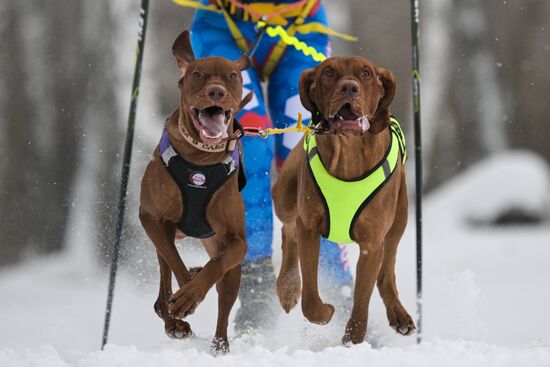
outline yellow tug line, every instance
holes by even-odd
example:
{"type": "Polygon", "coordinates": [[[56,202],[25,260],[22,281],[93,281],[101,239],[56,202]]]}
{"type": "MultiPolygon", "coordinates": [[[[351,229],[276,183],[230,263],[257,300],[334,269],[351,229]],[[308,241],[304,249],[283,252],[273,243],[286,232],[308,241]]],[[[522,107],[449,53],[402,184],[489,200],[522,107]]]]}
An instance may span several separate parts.
{"type": "Polygon", "coordinates": [[[294,132],[305,133],[308,137],[313,133],[312,129],[302,124],[302,115],[299,111],[297,123],[295,127],[283,128],[267,128],[259,131],[259,136],[265,139],[270,135],[287,133],[288,132],[294,132]]]}
{"type": "Polygon", "coordinates": [[[279,26],[273,27],[267,26],[266,22],[262,21],[258,21],[258,25],[261,27],[266,27],[266,31],[269,36],[273,38],[280,36],[284,43],[293,47],[302,52],[305,56],[310,56],[316,61],[321,62],[326,60],[326,56],[322,53],[318,52],[314,47],[309,46],[304,42],[300,41],[295,37],[288,34],[283,27],[279,26]]]}

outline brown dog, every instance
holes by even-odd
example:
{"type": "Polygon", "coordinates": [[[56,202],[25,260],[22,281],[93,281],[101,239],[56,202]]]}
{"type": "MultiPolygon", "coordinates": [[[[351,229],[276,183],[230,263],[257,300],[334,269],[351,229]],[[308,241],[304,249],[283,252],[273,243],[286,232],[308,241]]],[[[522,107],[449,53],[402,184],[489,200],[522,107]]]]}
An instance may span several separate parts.
{"type": "Polygon", "coordinates": [[[219,352],[228,352],[227,326],[229,314],[238,294],[241,273],[240,264],[246,252],[244,214],[244,206],[238,183],[238,173],[242,170],[237,152],[240,147],[233,129],[234,115],[252,98],[251,93],[242,100],[242,82],[241,71],[249,67],[250,62],[245,55],[234,62],[220,57],[209,57],[195,60],[189,39],[189,34],[186,30],[175,41],[172,50],[182,74],[179,83],[181,94],[180,106],[167,121],[162,141],[156,149],[142,179],[139,217],[143,227],[156,248],[160,271],[160,288],[158,298],[154,305],[155,312],[164,320],[166,334],[173,338],[183,338],[191,334],[190,325],[181,319],[193,312],[215,283],[218,294],[218,321],[212,349],[219,352]],[[174,242],[177,233],[179,239],[185,235],[203,238],[202,242],[211,260],[199,271],[187,268],[179,255],[174,242]],[[172,294],[172,272],[181,288],[176,293],[172,294]],[[210,182],[217,180],[218,187],[213,192],[209,191],[210,182]],[[203,197],[203,206],[197,204],[197,197],[203,197]],[[185,167],[173,167],[176,161],[185,167]]]}
{"type": "MultiPolygon", "coordinates": [[[[376,282],[386,308],[390,325],[403,335],[410,335],[415,329],[414,322],[399,300],[395,278],[396,253],[399,241],[406,227],[408,203],[404,166],[402,162],[404,151],[389,149],[395,143],[390,128],[390,115],[388,109],[395,95],[396,83],[391,71],[377,67],[368,59],[361,57],[334,57],[302,73],[300,81],[300,95],[302,103],[312,114],[313,120],[323,127],[325,134],[315,135],[316,147],[304,152],[304,144],[300,144],[292,151],[284,164],[272,191],[276,214],[283,223],[282,232],[283,259],[277,283],[277,293],[282,306],[287,313],[296,305],[301,293],[303,314],[312,323],[327,324],[334,314],[334,306],[322,302],[318,292],[317,271],[320,248],[320,236],[342,228],[330,228],[331,222],[340,223],[335,213],[330,213],[319,184],[313,179],[312,162],[317,156],[328,175],[343,181],[357,181],[365,177],[368,172],[385,175],[384,184],[356,210],[353,221],[342,231],[361,246],[357,268],[353,309],[342,339],[343,343],[361,343],[366,333],[369,301],[376,282]],[[394,168],[385,167],[391,150],[394,157],[394,168]],[[300,289],[300,268],[303,279],[303,290],[300,289]]],[[[352,193],[352,189],[331,194],[336,198],[332,202],[344,201],[352,193]]]]}

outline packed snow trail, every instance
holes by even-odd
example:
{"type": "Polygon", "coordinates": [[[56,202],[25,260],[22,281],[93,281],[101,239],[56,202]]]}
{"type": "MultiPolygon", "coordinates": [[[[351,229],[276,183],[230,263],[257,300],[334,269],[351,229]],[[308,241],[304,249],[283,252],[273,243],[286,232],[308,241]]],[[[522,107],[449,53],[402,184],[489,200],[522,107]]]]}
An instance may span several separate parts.
{"type": "MultiPolygon", "coordinates": [[[[547,367],[550,363],[550,348],[540,346],[531,346],[512,348],[499,347],[481,342],[449,341],[436,340],[417,345],[400,348],[385,347],[380,349],[373,349],[366,343],[348,348],[342,347],[329,347],[320,352],[301,350],[289,352],[284,348],[275,351],[271,351],[260,346],[252,347],[246,344],[234,343],[235,349],[230,355],[215,357],[187,343],[166,343],[156,348],[146,349],[125,346],[107,345],[103,352],[92,352],[82,357],[74,365],[79,367],[99,366],[104,367],[157,367],[206,366],[229,367],[258,367],[275,366],[318,367],[329,366],[354,367],[359,366],[398,367],[439,366],[452,367],[456,366],[481,367],[493,366],[506,367],[528,366],[533,367],[547,367]]],[[[64,367],[72,365],[64,360],[52,346],[46,346],[33,350],[15,351],[6,350],[0,352],[0,366],[26,366],[37,365],[43,367],[64,367]]]]}
{"type": "MultiPolygon", "coordinates": [[[[548,170],[542,161],[528,154],[510,153],[492,158],[469,170],[429,196],[426,201],[425,226],[424,342],[417,347],[414,337],[397,336],[388,326],[384,308],[376,291],[372,296],[367,343],[347,348],[339,344],[344,326],[336,320],[325,326],[312,325],[303,318],[299,306],[288,315],[282,313],[279,322],[263,335],[236,337],[230,329],[231,354],[214,359],[209,350],[216,323],[216,293],[213,289],[189,321],[197,337],[183,341],[171,341],[164,335],[162,321],[152,312],[157,290],[157,271],[137,276],[125,270],[117,280],[110,343],[103,352],[99,352],[107,277],[84,265],[90,260],[73,255],[87,251],[75,251],[48,258],[38,258],[0,271],[0,367],[41,366],[134,366],[237,366],[242,367],[363,365],[390,366],[550,366],[550,319],[544,317],[550,307],[550,293],[547,282],[550,277],[550,228],[548,220],[550,185],[548,170]],[[535,225],[494,227],[486,224],[501,212],[510,208],[519,208],[547,218],[545,222],[535,225]]],[[[402,241],[398,255],[397,279],[401,297],[406,308],[413,313],[415,300],[414,255],[414,230],[410,226],[402,241]]],[[[193,258],[196,266],[206,261],[204,252],[185,248],[185,259],[193,258]]],[[[154,248],[150,246],[141,258],[154,260],[154,248]]],[[[350,247],[352,265],[357,259],[357,245],[350,247]]]]}

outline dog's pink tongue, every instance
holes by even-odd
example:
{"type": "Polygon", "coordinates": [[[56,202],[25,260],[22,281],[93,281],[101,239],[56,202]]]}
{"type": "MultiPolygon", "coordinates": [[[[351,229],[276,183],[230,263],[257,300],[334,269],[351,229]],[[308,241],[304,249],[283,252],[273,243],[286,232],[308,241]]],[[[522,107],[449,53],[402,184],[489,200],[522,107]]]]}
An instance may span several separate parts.
{"type": "Polygon", "coordinates": [[[204,135],[208,138],[217,139],[222,139],[228,137],[227,131],[227,127],[225,124],[225,114],[221,113],[213,114],[211,115],[207,113],[201,112],[199,115],[204,135]]]}
{"type": "Polygon", "coordinates": [[[364,132],[368,131],[370,127],[370,123],[367,117],[365,116],[364,116],[360,118],[360,122],[362,131],[364,132]]]}

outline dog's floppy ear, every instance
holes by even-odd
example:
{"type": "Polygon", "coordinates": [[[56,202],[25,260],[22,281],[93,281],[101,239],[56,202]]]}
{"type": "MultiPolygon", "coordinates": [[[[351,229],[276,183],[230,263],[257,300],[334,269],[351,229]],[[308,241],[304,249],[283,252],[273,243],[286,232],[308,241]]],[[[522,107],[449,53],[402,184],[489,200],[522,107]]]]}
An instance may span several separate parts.
{"type": "Polygon", "coordinates": [[[390,120],[390,115],[389,108],[396,94],[396,81],[391,71],[383,68],[377,68],[376,71],[378,82],[383,86],[384,94],[380,100],[376,112],[372,119],[369,131],[373,134],[379,133],[389,126],[390,120]]]}
{"type": "Polygon", "coordinates": [[[240,71],[247,69],[251,66],[251,62],[249,58],[245,55],[243,53],[235,62],[238,66],[240,71]]]}
{"type": "Polygon", "coordinates": [[[172,47],[172,52],[175,57],[182,74],[182,78],[188,66],[195,59],[194,53],[191,46],[190,38],[190,34],[188,30],[185,30],[178,36],[174,43],[172,47]]]}
{"type": "Polygon", "coordinates": [[[239,104],[239,110],[241,110],[247,104],[252,100],[253,96],[253,91],[250,91],[241,101],[239,104]]]}
{"type": "Polygon", "coordinates": [[[303,71],[301,74],[299,82],[299,93],[301,102],[304,107],[313,114],[317,111],[317,108],[311,97],[312,92],[315,86],[314,80],[315,76],[315,68],[311,68],[303,71]]]}

